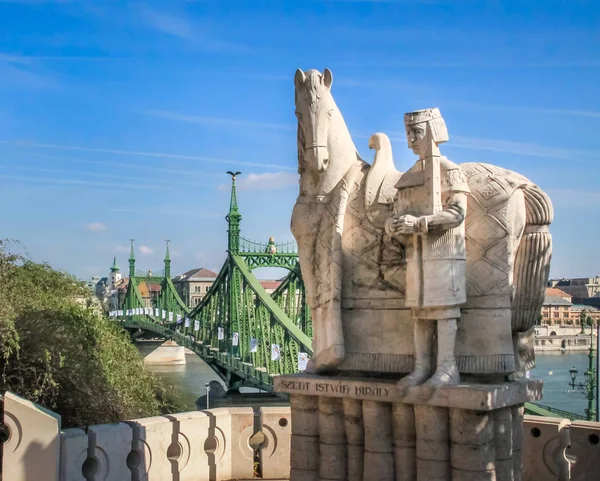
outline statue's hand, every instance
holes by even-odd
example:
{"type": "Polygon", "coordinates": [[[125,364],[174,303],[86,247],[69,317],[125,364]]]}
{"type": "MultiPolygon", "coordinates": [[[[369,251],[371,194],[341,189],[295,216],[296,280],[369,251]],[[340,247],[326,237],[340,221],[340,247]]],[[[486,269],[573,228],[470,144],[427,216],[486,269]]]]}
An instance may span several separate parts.
{"type": "Polygon", "coordinates": [[[401,215],[393,214],[386,222],[386,232],[390,235],[405,234],[409,234],[413,233],[417,231],[418,222],[418,218],[411,215],[401,215]]]}

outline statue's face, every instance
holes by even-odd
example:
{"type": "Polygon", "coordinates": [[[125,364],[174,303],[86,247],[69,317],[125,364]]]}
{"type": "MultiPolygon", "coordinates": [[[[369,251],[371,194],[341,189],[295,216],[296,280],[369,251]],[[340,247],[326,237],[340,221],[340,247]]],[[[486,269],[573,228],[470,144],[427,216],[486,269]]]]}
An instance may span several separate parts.
{"type": "Polygon", "coordinates": [[[425,136],[426,138],[426,123],[425,122],[416,124],[412,125],[406,125],[406,131],[408,146],[415,154],[419,156],[426,151],[425,136]]]}

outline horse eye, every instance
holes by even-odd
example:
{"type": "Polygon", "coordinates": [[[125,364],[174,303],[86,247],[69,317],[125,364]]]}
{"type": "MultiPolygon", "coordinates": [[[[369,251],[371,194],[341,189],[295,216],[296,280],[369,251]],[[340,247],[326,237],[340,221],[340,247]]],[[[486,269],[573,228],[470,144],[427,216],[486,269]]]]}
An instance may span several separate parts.
{"type": "Polygon", "coordinates": [[[328,116],[330,117],[332,116],[334,111],[332,110],[334,109],[330,109],[328,112],[328,116]]]}

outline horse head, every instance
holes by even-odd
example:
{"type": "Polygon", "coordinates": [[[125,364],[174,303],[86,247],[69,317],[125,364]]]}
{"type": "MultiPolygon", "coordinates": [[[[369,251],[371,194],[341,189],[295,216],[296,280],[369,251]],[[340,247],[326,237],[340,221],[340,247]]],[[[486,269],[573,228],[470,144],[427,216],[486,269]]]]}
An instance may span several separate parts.
{"type": "Polygon", "coordinates": [[[303,71],[298,69],[294,77],[295,93],[296,116],[298,120],[298,146],[301,153],[301,164],[299,168],[301,173],[305,171],[320,174],[325,172],[329,165],[329,151],[328,140],[332,119],[338,110],[330,92],[332,81],[332,72],[326,68],[322,74],[316,70],[303,71]]]}

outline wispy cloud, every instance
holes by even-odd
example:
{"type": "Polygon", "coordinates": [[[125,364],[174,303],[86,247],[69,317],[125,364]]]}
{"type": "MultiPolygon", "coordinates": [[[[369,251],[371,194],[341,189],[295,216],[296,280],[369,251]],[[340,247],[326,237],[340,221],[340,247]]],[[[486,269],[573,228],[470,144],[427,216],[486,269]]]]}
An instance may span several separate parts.
{"type": "Polygon", "coordinates": [[[402,82],[393,80],[391,81],[354,78],[343,78],[336,81],[335,80],[336,86],[340,86],[352,88],[384,89],[415,89],[415,83],[402,82]]]}
{"type": "MultiPolygon", "coordinates": [[[[276,190],[298,185],[299,179],[298,174],[289,172],[279,172],[275,173],[251,174],[245,176],[239,177],[237,181],[237,186],[239,190],[276,190]]],[[[218,189],[222,191],[227,191],[231,188],[230,184],[221,184],[218,189]]]]}
{"type": "MultiPolygon", "coordinates": [[[[416,68],[421,69],[435,69],[439,68],[460,69],[464,68],[471,69],[475,68],[488,69],[558,69],[581,68],[596,68],[600,67],[600,60],[596,61],[575,61],[553,62],[511,62],[489,61],[474,59],[470,61],[402,61],[381,61],[365,60],[367,61],[354,60],[335,62],[336,66],[348,68],[385,68],[412,69],[416,68]]],[[[403,35],[409,36],[408,31],[402,31],[403,35]]],[[[422,32],[415,32],[421,35],[427,35],[422,32]]],[[[398,33],[396,29],[393,33],[398,33]]]]}
{"type": "Polygon", "coordinates": [[[447,145],[449,147],[453,147],[509,153],[526,156],[549,158],[577,161],[581,161],[587,159],[600,159],[600,155],[596,152],[582,151],[555,147],[551,147],[530,143],[510,141],[474,138],[468,137],[452,136],[447,145]]]}
{"type": "MultiPolygon", "coordinates": [[[[5,53],[0,53],[0,62],[4,62],[23,65],[29,65],[32,63],[32,59],[24,56],[5,53]]],[[[0,0],[1,4],[2,0],[0,0]]]]}
{"type": "Polygon", "coordinates": [[[17,180],[29,182],[36,182],[49,184],[78,186],[101,187],[116,189],[120,188],[125,189],[158,190],[167,190],[168,187],[138,184],[127,184],[98,182],[72,179],[50,178],[42,178],[23,176],[0,174],[0,179],[17,180]]]}
{"type": "Polygon", "coordinates": [[[190,123],[208,124],[212,126],[217,125],[232,127],[247,127],[261,129],[276,130],[293,131],[297,128],[295,124],[261,122],[238,119],[210,117],[204,116],[190,115],[174,112],[155,110],[148,110],[145,114],[155,117],[171,120],[190,123]]]}
{"type": "Polygon", "coordinates": [[[600,111],[595,111],[572,109],[548,108],[521,106],[491,105],[468,103],[446,103],[449,105],[460,108],[481,110],[482,109],[489,110],[523,112],[546,114],[552,115],[581,117],[592,118],[600,118],[600,111]]]}
{"type": "MultiPolygon", "coordinates": [[[[169,174],[183,176],[202,176],[203,178],[210,177],[223,177],[222,173],[208,173],[201,170],[192,170],[176,169],[148,166],[146,162],[142,163],[134,163],[103,161],[98,160],[84,159],[77,157],[67,157],[42,154],[21,153],[17,156],[32,159],[39,159],[37,158],[57,160],[64,162],[71,162],[75,164],[80,164],[103,165],[117,167],[120,169],[134,169],[137,171],[142,170],[164,174],[169,174]]],[[[90,175],[106,177],[115,177],[122,180],[125,178],[121,175],[93,173],[86,173],[86,175],[90,175]]],[[[36,168],[32,168],[29,170],[44,171],[50,171],[67,173],[73,171],[36,168]]],[[[8,164],[0,164],[0,166],[9,167],[15,167],[15,162],[8,164]]],[[[201,186],[206,184],[194,182],[189,185],[201,186]]],[[[160,182],[167,183],[172,181],[155,179],[156,182],[160,182]]],[[[0,120],[2,115],[0,111],[0,120]]]]}
{"type": "MultiPolygon", "coordinates": [[[[121,175],[93,172],[83,172],[80,170],[56,169],[34,167],[22,165],[18,162],[13,161],[12,163],[0,164],[0,168],[8,168],[12,171],[41,172],[77,176],[107,178],[118,179],[122,181],[130,181],[136,183],[142,181],[146,181],[161,184],[167,184],[175,189],[180,186],[203,187],[212,187],[215,185],[199,182],[191,182],[179,179],[174,180],[161,178],[144,178],[140,176],[130,177],[121,175]]],[[[167,173],[181,175],[205,175],[200,170],[192,172],[156,168],[150,170],[155,170],[162,173],[167,173]]],[[[121,168],[125,166],[121,163],[113,162],[89,161],[89,163],[104,165],[106,164],[121,168]]],[[[88,163],[80,159],[71,159],[78,163],[88,163]]],[[[72,160],[62,157],[54,157],[60,160],[65,161],[72,160]]],[[[142,168],[145,166],[134,164],[132,168],[142,168]]],[[[45,158],[55,156],[41,156],[45,158]]],[[[36,158],[39,156],[30,156],[36,158]]],[[[223,178],[223,175],[218,176],[223,178]]]]}
{"type": "Polygon", "coordinates": [[[99,222],[93,222],[85,225],[85,229],[92,232],[103,231],[107,229],[107,225],[103,223],[99,222]]]}
{"type": "MultiPolygon", "coordinates": [[[[206,51],[216,52],[251,53],[252,51],[247,42],[243,43],[229,40],[224,40],[213,33],[214,25],[202,24],[198,23],[198,21],[182,12],[176,13],[172,11],[159,10],[148,6],[143,5],[136,8],[136,13],[139,17],[144,25],[158,32],[187,41],[189,44],[206,51]]],[[[171,1],[171,5],[175,3],[171,1]]]]}
{"type": "Polygon", "coordinates": [[[23,86],[35,88],[55,88],[60,84],[48,74],[39,72],[21,59],[23,57],[11,57],[5,56],[0,58],[0,79],[3,84],[5,83],[19,86],[23,86]]]}
{"type": "Polygon", "coordinates": [[[117,247],[116,245],[116,251],[119,252],[128,252],[130,251],[130,247],[126,246],[122,246],[118,245],[117,247]]]}
{"type": "Polygon", "coordinates": [[[321,3],[360,3],[383,4],[395,4],[400,5],[413,4],[411,5],[420,4],[435,4],[448,3],[441,0],[313,0],[321,3]]]}
{"type": "Polygon", "coordinates": [[[158,152],[149,152],[125,150],[112,149],[90,148],[74,146],[67,146],[61,145],[19,141],[4,141],[0,140],[0,144],[17,145],[27,147],[32,147],[70,151],[80,151],[105,153],[129,156],[140,156],[192,160],[209,163],[214,163],[224,165],[244,165],[254,167],[276,168],[286,170],[295,170],[295,168],[274,164],[267,164],[214,158],[197,156],[183,155],[158,152]]]}
{"type": "Polygon", "coordinates": [[[557,206],[580,207],[584,208],[595,207],[595,213],[598,212],[597,207],[600,203],[600,191],[586,191],[575,189],[547,189],[546,192],[551,198],[554,205],[557,206]]]}
{"type": "Polygon", "coordinates": [[[191,41],[194,37],[192,27],[187,19],[183,16],[156,10],[147,6],[140,6],[139,11],[141,18],[147,26],[166,34],[191,41]]]}
{"type": "Polygon", "coordinates": [[[142,244],[139,248],[139,252],[143,255],[150,255],[154,252],[153,249],[147,246],[143,245],[142,244]]]}
{"type": "MultiPolygon", "coordinates": [[[[224,218],[225,212],[208,211],[205,209],[185,209],[180,206],[168,205],[164,205],[162,206],[153,206],[151,210],[153,216],[168,216],[166,217],[180,216],[188,219],[192,218],[197,219],[211,219],[224,218]]],[[[107,209],[107,212],[116,213],[144,214],[148,214],[149,209],[145,207],[118,207],[107,209]]]]}
{"type": "MultiPolygon", "coordinates": [[[[444,148],[458,148],[499,152],[525,156],[556,159],[560,159],[580,162],[586,160],[600,160],[600,154],[592,151],[585,151],[546,146],[532,143],[458,136],[451,135],[448,143],[444,144],[444,148]]],[[[390,140],[397,142],[406,142],[406,138],[398,134],[390,135],[390,140]]]]}

